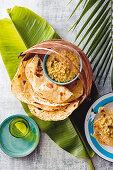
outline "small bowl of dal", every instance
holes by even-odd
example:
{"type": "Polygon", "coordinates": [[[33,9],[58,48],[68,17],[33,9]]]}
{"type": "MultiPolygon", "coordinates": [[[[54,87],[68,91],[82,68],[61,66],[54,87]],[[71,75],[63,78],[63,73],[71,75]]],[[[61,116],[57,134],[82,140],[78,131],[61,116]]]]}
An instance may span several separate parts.
{"type": "Polygon", "coordinates": [[[69,47],[65,45],[59,45],[61,46],[56,46],[52,49],[50,49],[46,55],[45,55],[43,63],[43,67],[45,74],[48,78],[48,79],[57,84],[61,85],[65,85],[70,83],[76,80],[78,77],[82,69],[82,63],[80,55],[76,50],[71,47],[69,47]]]}

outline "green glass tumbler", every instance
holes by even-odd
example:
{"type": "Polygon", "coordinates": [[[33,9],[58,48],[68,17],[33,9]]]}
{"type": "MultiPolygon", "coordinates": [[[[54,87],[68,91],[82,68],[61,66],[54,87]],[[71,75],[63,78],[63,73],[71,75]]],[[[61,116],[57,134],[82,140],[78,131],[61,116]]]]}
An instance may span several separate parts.
{"type": "Polygon", "coordinates": [[[30,131],[30,127],[28,121],[23,118],[17,117],[19,118],[15,118],[10,122],[9,126],[9,130],[12,136],[16,137],[17,138],[22,138],[26,136],[29,132],[30,131]]]}

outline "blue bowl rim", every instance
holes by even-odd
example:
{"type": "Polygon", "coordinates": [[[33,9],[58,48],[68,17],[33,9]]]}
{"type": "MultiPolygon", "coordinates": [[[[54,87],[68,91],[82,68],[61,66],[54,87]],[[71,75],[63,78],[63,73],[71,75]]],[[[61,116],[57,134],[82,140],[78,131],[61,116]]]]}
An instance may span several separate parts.
{"type": "MultiPolygon", "coordinates": [[[[66,85],[76,80],[80,73],[81,73],[82,69],[82,61],[80,57],[79,57],[80,63],[80,72],[76,75],[78,76],[76,76],[71,80],[67,82],[58,82],[50,78],[50,77],[47,72],[46,67],[46,61],[48,57],[48,54],[46,54],[43,61],[43,66],[44,72],[48,79],[53,82],[59,85],[66,85]]],[[[70,48],[71,48],[80,56],[80,55],[73,47],[67,46],[70,48]]]]}
{"type": "Polygon", "coordinates": [[[31,119],[37,128],[38,134],[37,132],[38,138],[37,143],[36,143],[32,149],[33,150],[30,150],[27,154],[19,155],[14,155],[9,152],[6,151],[8,150],[5,150],[2,146],[0,142],[0,147],[3,152],[9,156],[14,157],[18,157],[16,158],[20,157],[24,157],[30,154],[35,150],[39,143],[40,137],[39,127],[38,126],[34,120],[28,116],[20,114],[15,114],[17,115],[12,115],[8,117],[4,120],[3,121],[0,125],[0,130],[1,128],[5,122],[9,119],[15,117],[13,118],[18,117],[23,117],[24,119],[28,118],[26,119],[31,119]]]}

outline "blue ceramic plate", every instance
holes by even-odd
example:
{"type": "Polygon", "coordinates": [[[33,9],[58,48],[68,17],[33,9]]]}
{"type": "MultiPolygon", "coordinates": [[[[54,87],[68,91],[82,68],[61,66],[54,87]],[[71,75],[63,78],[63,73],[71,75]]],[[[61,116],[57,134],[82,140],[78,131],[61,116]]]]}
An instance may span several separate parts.
{"type": "Polygon", "coordinates": [[[97,141],[92,135],[94,132],[93,124],[95,119],[98,119],[98,115],[99,117],[98,113],[97,115],[99,107],[106,106],[112,108],[113,108],[113,93],[108,93],[110,94],[107,94],[101,97],[97,100],[94,103],[90,108],[86,116],[85,123],[85,134],[88,142],[91,147],[98,155],[106,160],[111,161],[109,162],[113,162],[113,147],[107,146],[108,145],[103,145],[97,142],[97,141]]]}
{"type": "Polygon", "coordinates": [[[28,155],[35,149],[39,142],[39,129],[37,125],[34,121],[35,120],[33,120],[27,116],[21,115],[15,115],[11,116],[4,120],[0,126],[0,148],[8,155],[14,157],[23,157],[28,155]],[[11,121],[15,118],[18,118],[16,117],[21,117],[27,120],[30,126],[30,132],[23,138],[16,138],[11,135],[9,131],[9,125],[11,121]]]}

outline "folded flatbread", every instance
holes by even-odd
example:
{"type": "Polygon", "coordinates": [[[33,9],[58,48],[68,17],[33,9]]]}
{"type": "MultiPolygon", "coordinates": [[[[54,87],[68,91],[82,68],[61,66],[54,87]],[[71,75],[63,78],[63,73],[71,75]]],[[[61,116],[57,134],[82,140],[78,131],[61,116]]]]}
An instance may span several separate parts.
{"type": "Polygon", "coordinates": [[[25,73],[28,80],[32,86],[34,90],[38,93],[39,96],[45,99],[49,99],[47,100],[54,103],[63,103],[67,101],[73,94],[71,91],[64,86],[61,86],[54,83],[49,80],[44,73],[43,68],[43,64],[40,58],[36,55],[35,55],[30,63],[28,63],[25,69],[25,73]]]}
{"type": "Polygon", "coordinates": [[[39,118],[43,120],[53,121],[57,121],[66,119],[70,114],[72,114],[73,111],[78,107],[79,103],[79,101],[77,101],[70,103],[66,108],[62,108],[59,110],[52,111],[50,112],[36,107],[32,105],[28,105],[29,108],[31,112],[32,113],[39,118]]]}

